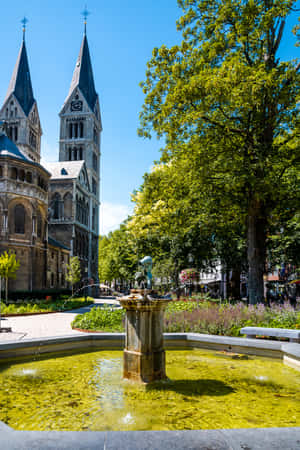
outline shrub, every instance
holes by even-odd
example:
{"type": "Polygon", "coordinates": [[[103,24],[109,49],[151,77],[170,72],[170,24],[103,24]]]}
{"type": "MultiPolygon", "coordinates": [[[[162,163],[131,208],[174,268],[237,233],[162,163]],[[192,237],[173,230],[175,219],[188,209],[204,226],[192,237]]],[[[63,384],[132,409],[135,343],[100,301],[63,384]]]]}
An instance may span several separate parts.
{"type": "Polygon", "coordinates": [[[115,309],[108,307],[102,308],[98,308],[94,307],[88,312],[84,314],[78,315],[71,324],[72,328],[77,328],[94,331],[103,331],[112,332],[123,331],[124,327],[124,323],[125,311],[122,309],[115,309]]]}

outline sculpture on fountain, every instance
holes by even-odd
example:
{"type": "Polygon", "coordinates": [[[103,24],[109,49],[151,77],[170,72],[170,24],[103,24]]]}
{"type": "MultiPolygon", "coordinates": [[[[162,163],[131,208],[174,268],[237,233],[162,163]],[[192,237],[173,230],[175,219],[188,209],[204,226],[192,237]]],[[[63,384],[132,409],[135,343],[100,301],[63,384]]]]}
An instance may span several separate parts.
{"type": "Polygon", "coordinates": [[[165,356],[163,336],[163,321],[164,311],[171,297],[160,297],[152,288],[152,257],[146,256],[139,262],[142,266],[142,271],[136,274],[136,279],[139,284],[139,288],[131,290],[131,295],[120,298],[120,302],[126,311],[124,362],[124,378],[144,383],[148,383],[166,378],[165,367],[165,356]],[[146,282],[147,288],[144,287],[146,282]]]}

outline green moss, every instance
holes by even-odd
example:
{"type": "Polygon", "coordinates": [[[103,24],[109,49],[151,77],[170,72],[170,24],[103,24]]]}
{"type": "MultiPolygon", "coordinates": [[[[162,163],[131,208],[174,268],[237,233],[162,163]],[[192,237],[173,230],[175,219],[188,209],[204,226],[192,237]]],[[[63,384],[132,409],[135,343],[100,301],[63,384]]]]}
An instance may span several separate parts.
{"type": "Polygon", "coordinates": [[[30,362],[22,362],[12,365],[0,365],[0,419],[15,429],[24,430],[160,430],[300,426],[300,374],[283,365],[281,361],[250,357],[246,359],[220,353],[197,350],[192,351],[167,351],[167,372],[169,380],[165,382],[155,383],[147,387],[122,380],[122,351],[101,351],[61,356],[56,354],[53,358],[30,362]]]}

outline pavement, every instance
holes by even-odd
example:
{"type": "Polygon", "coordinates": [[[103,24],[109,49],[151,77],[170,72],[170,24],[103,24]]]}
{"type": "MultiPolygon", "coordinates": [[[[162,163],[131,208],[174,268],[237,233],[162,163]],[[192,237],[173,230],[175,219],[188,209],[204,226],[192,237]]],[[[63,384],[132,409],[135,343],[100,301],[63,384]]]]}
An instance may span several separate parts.
{"type": "Polygon", "coordinates": [[[71,323],[78,314],[82,314],[90,311],[92,307],[100,308],[104,306],[112,305],[115,307],[119,306],[119,302],[115,299],[99,298],[94,300],[94,304],[74,310],[56,313],[31,315],[15,317],[10,317],[2,318],[1,323],[1,327],[11,327],[12,332],[4,333],[0,333],[0,342],[19,340],[32,338],[61,336],[63,335],[82,334],[81,332],[72,330],[71,323]]]}

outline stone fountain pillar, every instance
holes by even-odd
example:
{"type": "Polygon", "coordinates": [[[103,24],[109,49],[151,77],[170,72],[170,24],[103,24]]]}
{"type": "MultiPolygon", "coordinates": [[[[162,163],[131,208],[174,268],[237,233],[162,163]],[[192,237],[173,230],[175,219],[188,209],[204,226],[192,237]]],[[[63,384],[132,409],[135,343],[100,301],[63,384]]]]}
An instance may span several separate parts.
{"type": "Polygon", "coordinates": [[[126,310],[126,334],[124,356],[124,378],[130,379],[142,383],[148,383],[166,378],[165,367],[165,356],[163,336],[163,321],[164,311],[168,303],[171,299],[156,297],[152,290],[142,289],[132,291],[131,295],[120,299],[120,303],[126,310]]]}

